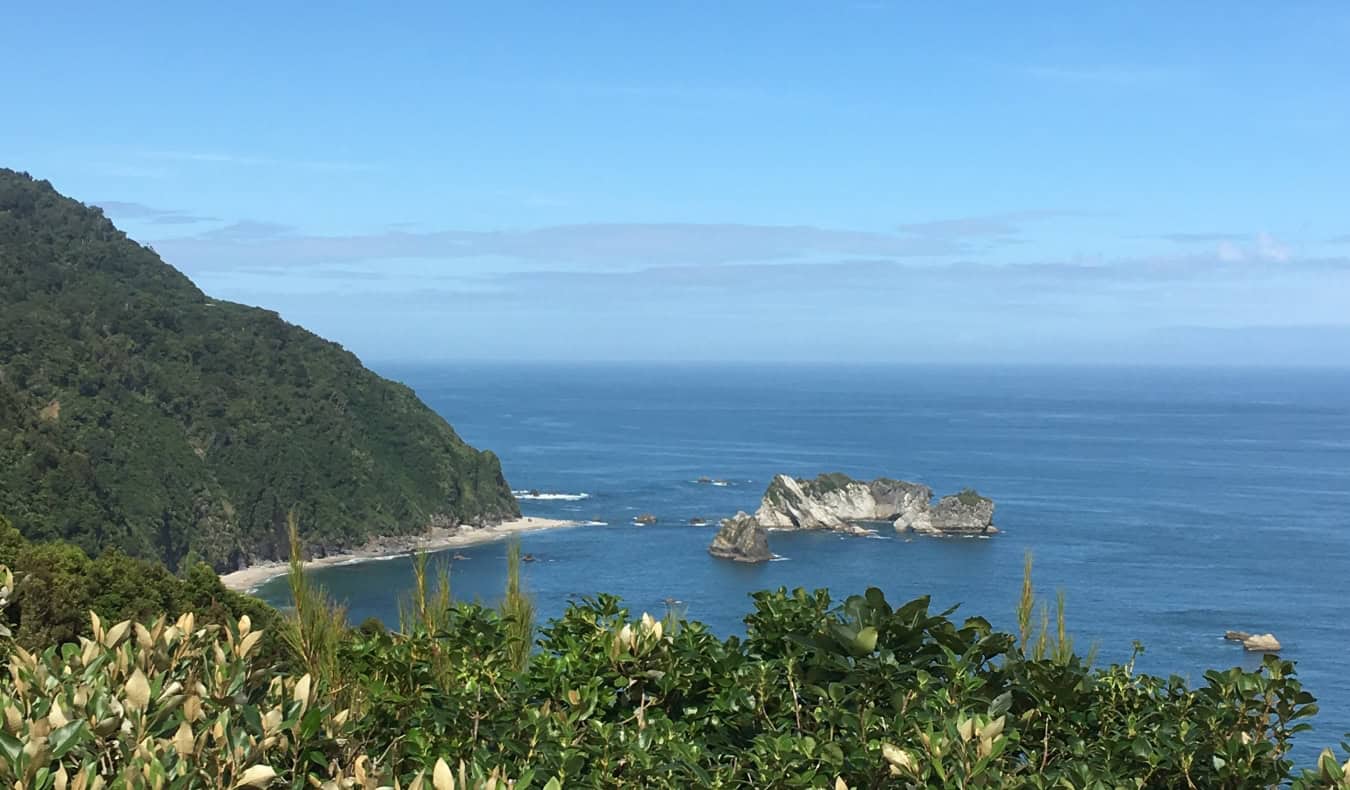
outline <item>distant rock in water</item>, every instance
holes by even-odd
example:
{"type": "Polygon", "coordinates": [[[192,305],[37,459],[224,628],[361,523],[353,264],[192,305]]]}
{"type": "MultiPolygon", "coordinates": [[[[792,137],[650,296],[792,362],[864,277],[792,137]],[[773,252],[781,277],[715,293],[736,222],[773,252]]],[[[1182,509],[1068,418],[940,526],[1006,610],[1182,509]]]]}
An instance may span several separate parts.
{"type": "Polygon", "coordinates": [[[634,518],[634,522],[639,525],[653,525],[658,523],[658,518],[654,514],[648,513],[644,513],[634,518]]]}
{"type": "Polygon", "coordinates": [[[1227,631],[1223,637],[1227,640],[1241,643],[1245,650],[1249,652],[1279,652],[1282,648],[1281,644],[1272,633],[1258,634],[1252,634],[1241,631],[1227,631]]]}
{"type": "Polygon", "coordinates": [[[694,526],[706,526],[708,522],[705,518],[699,517],[694,517],[689,520],[689,525],[694,526]]]}
{"type": "Polygon", "coordinates": [[[766,529],[759,524],[755,518],[742,511],[731,518],[723,520],[721,528],[715,536],[708,550],[712,556],[744,563],[754,563],[765,562],[773,558],[768,546],[766,529]]]}
{"type": "Polygon", "coordinates": [[[770,484],[754,517],[759,525],[772,529],[821,529],[853,534],[869,534],[857,522],[890,521],[896,530],[935,535],[977,535],[997,533],[992,522],[995,503],[971,490],[943,497],[936,506],[932,505],[933,492],[928,486],[886,478],[863,482],[838,473],[820,475],[814,479],[797,479],[779,474],[770,484]]]}
{"type": "Polygon", "coordinates": [[[1282,646],[1276,637],[1270,633],[1255,635],[1250,636],[1242,642],[1244,649],[1250,652],[1276,652],[1280,651],[1282,646]]]}
{"type": "MultiPolygon", "coordinates": [[[[942,497],[931,512],[928,530],[929,534],[950,535],[977,535],[994,533],[998,530],[993,525],[994,502],[990,499],[982,496],[972,490],[968,489],[960,493],[942,497]]],[[[915,526],[909,526],[913,531],[924,532],[925,530],[915,526]]]]}

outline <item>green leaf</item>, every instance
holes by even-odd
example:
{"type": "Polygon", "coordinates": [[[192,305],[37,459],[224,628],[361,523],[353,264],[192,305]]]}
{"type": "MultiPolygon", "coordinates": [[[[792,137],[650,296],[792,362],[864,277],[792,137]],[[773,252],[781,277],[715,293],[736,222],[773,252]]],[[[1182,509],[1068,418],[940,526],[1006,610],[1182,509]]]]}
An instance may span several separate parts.
{"type": "Polygon", "coordinates": [[[79,742],[79,737],[87,732],[87,722],[82,719],[70,722],[63,726],[52,731],[49,736],[49,744],[52,751],[50,759],[59,760],[72,748],[79,742]]]}
{"type": "Polygon", "coordinates": [[[878,638],[878,632],[876,628],[868,626],[861,629],[853,641],[853,647],[855,651],[864,654],[870,653],[875,649],[878,638]]]}
{"type": "Polygon", "coordinates": [[[990,704],[987,713],[990,718],[996,718],[1005,714],[1011,708],[1012,697],[1011,690],[996,697],[990,704]]]}
{"type": "Polygon", "coordinates": [[[11,765],[17,764],[22,753],[23,749],[23,744],[7,732],[0,731],[0,752],[11,765]]]}

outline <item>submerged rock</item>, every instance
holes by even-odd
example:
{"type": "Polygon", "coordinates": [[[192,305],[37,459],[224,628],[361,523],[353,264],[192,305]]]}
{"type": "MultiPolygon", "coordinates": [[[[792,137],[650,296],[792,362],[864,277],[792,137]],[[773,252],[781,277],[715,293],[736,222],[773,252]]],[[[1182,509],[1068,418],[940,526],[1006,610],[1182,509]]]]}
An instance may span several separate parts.
{"type": "Polygon", "coordinates": [[[721,528],[713,539],[708,550],[712,556],[744,563],[755,563],[767,561],[773,557],[768,547],[766,530],[755,518],[742,511],[737,513],[734,517],[723,520],[721,528]]]}

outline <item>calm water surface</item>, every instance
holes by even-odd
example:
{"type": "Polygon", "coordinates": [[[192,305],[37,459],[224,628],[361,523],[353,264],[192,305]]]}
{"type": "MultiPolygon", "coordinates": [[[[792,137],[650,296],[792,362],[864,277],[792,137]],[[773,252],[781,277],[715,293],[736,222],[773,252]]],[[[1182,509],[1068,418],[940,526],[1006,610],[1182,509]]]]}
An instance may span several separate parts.
{"type": "MultiPolygon", "coordinates": [[[[497,451],[513,488],[574,495],[570,499],[522,500],[525,514],[590,521],[593,525],[524,536],[522,549],[538,558],[524,574],[544,617],[557,614],[568,600],[601,592],[620,594],[635,611],[663,612],[670,597],[721,633],[738,632],[752,591],[780,586],[828,587],[840,597],[877,585],[896,603],[922,594],[1011,628],[1025,551],[1034,552],[1038,587],[1067,592],[1070,627],[1082,645],[1096,642],[1103,662],[1127,659],[1134,639],[1147,646],[1140,668],[1198,679],[1205,668],[1258,663],[1219,637],[1227,629],[1274,631],[1323,709],[1312,737],[1303,736],[1302,763],[1350,729],[1347,616],[1350,611],[1350,372],[1112,369],[540,366],[384,367],[381,372],[410,384],[471,443],[497,451]],[[773,473],[813,474],[839,470],[860,478],[890,476],[927,483],[941,494],[972,485],[995,499],[1001,535],[989,540],[853,539],[821,534],[771,536],[771,546],[784,560],[750,567],[714,560],[704,550],[715,528],[687,526],[691,517],[718,518],[755,507],[773,473]],[[659,525],[637,528],[631,521],[640,511],[657,514],[659,525]],[[725,479],[725,487],[697,483],[699,476],[725,479]]],[[[398,599],[409,583],[407,559],[319,570],[317,577],[349,605],[354,622],[372,616],[396,624],[398,599]]],[[[504,581],[504,545],[462,548],[451,580],[457,597],[495,600],[504,581]]],[[[259,591],[269,601],[284,602],[284,586],[274,580],[259,591]]]]}

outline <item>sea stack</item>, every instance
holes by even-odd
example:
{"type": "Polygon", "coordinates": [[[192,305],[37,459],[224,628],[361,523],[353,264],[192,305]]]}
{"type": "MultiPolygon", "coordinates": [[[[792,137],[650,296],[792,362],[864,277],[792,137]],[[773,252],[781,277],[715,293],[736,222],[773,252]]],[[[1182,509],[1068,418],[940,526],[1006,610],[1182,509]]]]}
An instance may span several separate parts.
{"type": "Polygon", "coordinates": [[[723,520],[721,528],[715,536],[708,550],[712,556],[744,563],[757,563],[767,561],[773,557],[768,547],[766,530],[750,515],[742,511],[737,513],[734,517],[723,520]]]}
{"type": "Polygon", "coordinates": [[[866,534],[870,532],[859,525],[864,522],[890,522],[896,531],[943,536],[967,536],[993,534],[998,531],[993,524],[994,502],[970,489],[944,497],[933,506],[933,491],[925,485],[887,478],[880,478],[867,482],[855,480],[843,474],[821,474],[816,479],[795,479],[787,475],[777,475],[770,484],[754,517],[761,526],[771,529],[821,529],[853,534],[866,534]]]}

